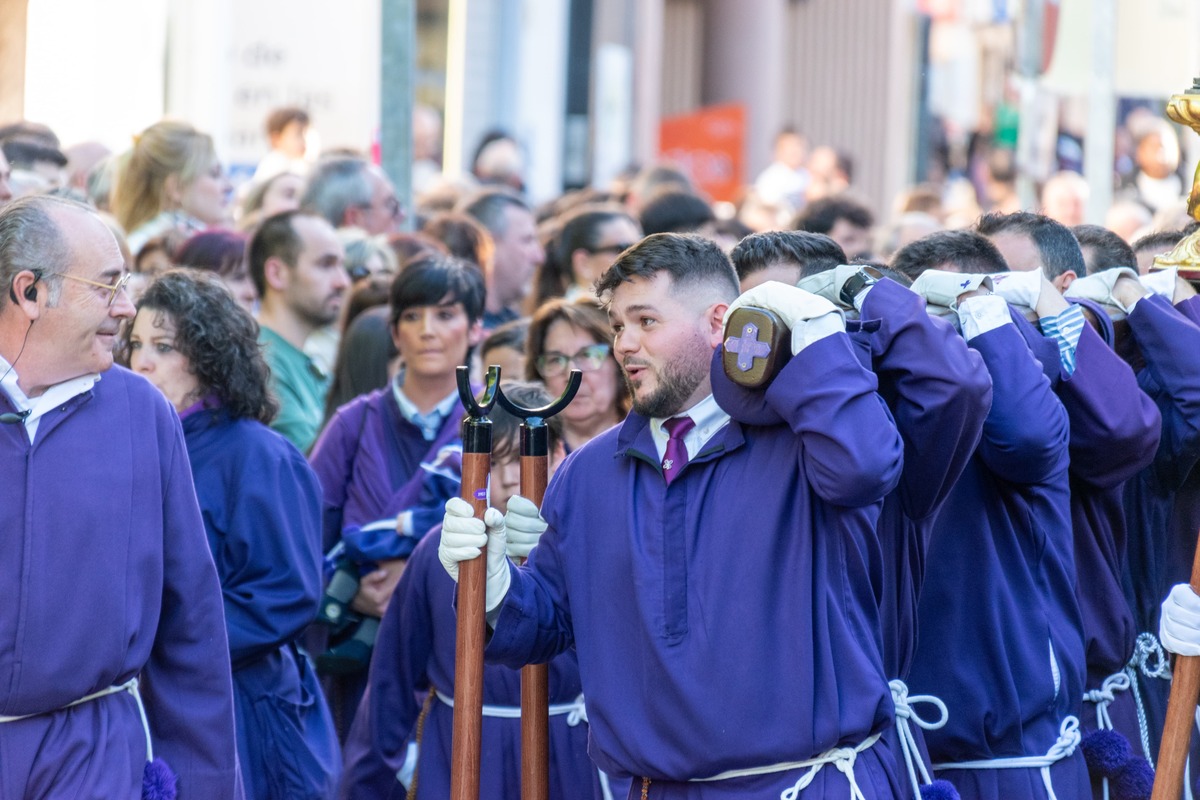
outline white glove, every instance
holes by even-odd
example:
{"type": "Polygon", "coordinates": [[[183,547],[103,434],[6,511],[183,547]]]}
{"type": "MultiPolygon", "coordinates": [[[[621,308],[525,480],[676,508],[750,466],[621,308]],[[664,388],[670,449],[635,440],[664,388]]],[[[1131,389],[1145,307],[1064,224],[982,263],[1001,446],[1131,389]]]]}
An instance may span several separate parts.
{"type": "Polygon", "coordinates": [[[841,291],[847,280],[860,270],[862,266],[854,265],[839,265],[834,268],[804,278],[797,282],[796,287],[828,300],[836,306],[849,310],[842,302],[840,296],[841,291]]]}
{"type": "Polygon", "coordinates": [[[1172,588],[1161,609],[1159,638],[1164,648],[1173,653],[1188,656],[1200,656],[1200,598],[1188,584],[1178,584],[1172,588]]]}
{"type": "Polygon", "coordinates": [[[925,298],[928,304],[953,309],[957,308],[957,299],[961,294],[981,289],[992,289],[991,277],[983,274],[968,274],[929,269],[921,273],[910,288],[914,292],[925,298]]]}
{"type": "Polygon", "coordinates": [[[1043,286],[1043,274],[1041,268],[1031,271],[1013,271],[1002,273],[995,273],[990,276],[994,293],[998,295],[1011,305],[1019,306],[1031,309],[1036,308],[1043,286]]]}
{"type": "Polygon", "coordinates": [[[499,606],[508,590],[511,580],[506,552],[506,530],[504,517],[498,510],[488,507],[482,520],[475,518],[472,505],[461,498],[455,497],[447,501],[438,553],[441,561],[448,574],[457,582],[459,578],[459,563],[477,558],[485,545],[487,549],[485,612],[491,612],[499,606]]]}
{"type": "Polygon", "coordinates": [[[1177,282],[1178,267],[1171,267],[1160,270],[1154,270],[1138,278],[1145,288],[1153,293],[1164,297],[1169,301],[1173,301],[1177,282]]]}
{"type": "Polygon", "coordinates": [[[1064,293],[1065,297],[1076,297],[1115,307],[1127,313],[1131,310],[1113,297],[1113,290],[1118,280],[1123,277],[1129,277],[1136,281],[1139,276],[1135,271],[1127,267],[1119,267],[1078,278],[1072,282],[1064,293]]]}
{"type": "Polygon", "coordinates": [[[986,296],[975,296],[965,299],[959,306],[957,311],[961,330],[965,339],[969,342],[977,336],[1007,324],[1012,324],[1008,303],[999,295],[988,295],[986,296]]]}
{"type": "Polygon", "coordinates": [[[805,290],[774,281],[768,281],[749,290],[740,296],[728,307],[724,319],[727,324],[730,315],[738,308],[748,306],[758,307],[774,312],[792,332],[792,353],[797,353],[810,344],[829,335],[845,330],[844,314],[830,301],[805,290]]]}
{"type": "Polygon", "coordinates": [[[538,507],[530,500],[519,495],[514,495],[509,499],[504,519],[507,530],[507,553],[510,558],[527,558],[549,525],[540,515],[538,507]]]}

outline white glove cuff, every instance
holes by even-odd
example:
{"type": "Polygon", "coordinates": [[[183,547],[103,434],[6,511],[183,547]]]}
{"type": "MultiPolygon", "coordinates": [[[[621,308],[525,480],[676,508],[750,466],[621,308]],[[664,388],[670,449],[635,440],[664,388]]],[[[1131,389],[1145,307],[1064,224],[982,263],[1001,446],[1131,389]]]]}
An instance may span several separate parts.
{"type": "Polygon", "coordinates": [[[1173,653],[1190,656],[1200,656],[1200,599],[1187,583],[1174,586],[1163,603],[1160,621],[1160,639],[1164,648],[1173,653]]]}
{"type": "Polygon", "coordinates": [[[957,310],[964,338],[969,342],[977,336],[1007,324],[1012,324],[1007,301],[998,295],[969,297],[960,304],[957,310]]]}
{"type": "Polygon", "coordinates": [[[1177,268],[1172,267],[1164,270],[1152,271],[1139,277],[1141,284],[1148,290],[1155,294],[1163,296],[1169,301],[1173,300],[1176,284],[1177,268]]]}
{"type": "Polygon", "coordinates": [[[842,314],[836,310],[813,319],[797,323],[792,330],[792,354],[798,354],[806,347],[824,338],[845,330],[845,325],[842,314]]]}

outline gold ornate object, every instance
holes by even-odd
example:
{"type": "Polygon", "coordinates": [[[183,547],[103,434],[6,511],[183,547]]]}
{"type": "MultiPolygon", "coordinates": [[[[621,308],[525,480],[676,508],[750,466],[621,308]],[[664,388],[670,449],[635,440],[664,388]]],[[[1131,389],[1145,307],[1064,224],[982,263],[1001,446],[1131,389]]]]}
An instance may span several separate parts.
{"type": "MultiPolygon", "coordinates": [[[[1153,269],[1177,267],[1181,276],[1193,282],[1200,281],[1200,229],[1185,238],[1173,250],[1155,257],[1153,263],[1153,269]]],[[[1191,88],[1185,93],[1173,95],[1166,106],[1166,112],[1169,118],[1177,123],[1187,126],[1200,135],[1200,78],[1195,78],[1191,88]]],[[[1200,166],[1198,166],[1188,200],[1188,214],[1194,219],[1200,221],[1200,166]]]]}

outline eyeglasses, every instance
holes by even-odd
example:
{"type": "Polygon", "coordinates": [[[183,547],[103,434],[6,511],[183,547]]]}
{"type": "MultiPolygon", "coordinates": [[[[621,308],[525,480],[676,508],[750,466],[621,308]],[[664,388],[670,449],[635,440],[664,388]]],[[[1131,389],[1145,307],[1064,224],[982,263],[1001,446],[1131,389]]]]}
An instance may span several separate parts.
{"type": "Polygon", "coordinates": [[[125,273],[118,278],[113,284],[105,284],[65,273],[60,273],[60,277],[65,278],[89,285],[109,291],[109,296],[106,305],[111,308],[118,294],[126,289],[128,284],[132,277],[132,273],[125,273]]]}
{"type": "Polygon", "coordinates": [[[550,378],[559,376],[565,373],[571,365],[585,372],[598,370],[604,365],[611,351],[610,345],[599,343],[584,348],[569,356],[562,353],[551,351],[546,352],[536,358],[536,366],[543,378],[550,378]]]}

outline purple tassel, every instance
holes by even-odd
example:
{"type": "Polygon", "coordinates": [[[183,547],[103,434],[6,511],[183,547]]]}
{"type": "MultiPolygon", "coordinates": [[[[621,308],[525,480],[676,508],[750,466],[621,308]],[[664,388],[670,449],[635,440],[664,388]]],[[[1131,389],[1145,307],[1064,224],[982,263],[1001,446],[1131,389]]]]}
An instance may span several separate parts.
{"type": "Polygon", "coordinates": [[[943,780],[936,780],[929,784],[920,786],[920,800],[960,800],[960,796],[955,787],[949,781],[943,780]]]}
{"type": "Polygon", "coordinates": [[[1141,757],[1133,757],[1114,775],[1110,779],[1111,800],[1147,800],[1151,797],[1154,780],[1154,772],[1145,759],[1141,757]]]}
{"type": "Polygon", "coordinates": [[[154,760],[147,762],[144,769],[141,796],[143,800],[176,800],[177,794],[177,777],[163,759],[155,758],[154,760]]]}
{"type": "Polygon", "coordinates": [[[1124,735],[1112,730],[1095,730],[1083,734],[1081,745],[1089,773],[1098,778],[1113,778],[1134,756],[1130,743],[1124,735]]]}

